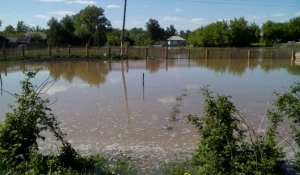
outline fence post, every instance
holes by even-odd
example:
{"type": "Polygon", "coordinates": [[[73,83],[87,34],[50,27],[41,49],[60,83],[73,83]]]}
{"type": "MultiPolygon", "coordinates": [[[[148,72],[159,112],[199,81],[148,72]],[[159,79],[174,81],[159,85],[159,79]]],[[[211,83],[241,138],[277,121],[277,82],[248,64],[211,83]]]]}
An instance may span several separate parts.
{"type": "Polygon", "coordinates": [[[149,58],[148,57],[148,48],[145,48],[145,59],[149,58]]]}
{"type": "Polygon", "coordinates": [[[71,45],[69,45],[68,48],[68,56],[70,59],[71,51],[71,45]]]}
{"type": "Polygon", "coordinates": [[[252,58],[251,57],[251,50],[248,50],[248,59],[252,58]]]}
{"type": "Polygon", "coordinates": [[[209,49],[206,49],[205,55],[205,59],[209,59],[209,49]]]}
{"type": "Polygon", "coordinates": [[[188,59],[190,59],[190,50],[188,50],[188,59]]]}
{"type": "Polygon", "coordinates": [[[89,57],[89,43],[87,43],[86,46],[86,56],[89,57]]]}
{"type": "Polygon", "coordinates": [[[48,53],[51,58],[52,55],[51,50],[51,46],[48,46],[48,53]]]}
{"type": "Polygon", "coordinates": [[[108,57],[111,58],[111,47],[108,47],[108,57]]]}
{"type": "Polygon", "coordinates": [[[292,50],[291,61],[292,62],[296,61],[295,60],[295,52],[296,51],[292,50]]]}
{"type": "Polygon", "coordinates": [[[22,56],[23,58],[25,56],[24,47],[23,43],[21,46],[22,56]]]}
{"type": "Polygon", "coordinates": [[[165,59],[168,59],[168,46],[165,46],[165,59]]]}

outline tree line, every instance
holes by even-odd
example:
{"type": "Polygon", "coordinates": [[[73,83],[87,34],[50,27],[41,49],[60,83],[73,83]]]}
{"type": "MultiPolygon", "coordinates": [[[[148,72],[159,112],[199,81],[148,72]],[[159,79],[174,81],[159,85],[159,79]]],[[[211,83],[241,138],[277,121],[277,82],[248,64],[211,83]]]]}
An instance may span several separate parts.
{"type": "MultiPolygon", "coordinates": [[[[293,18],[287,22],[279,22],[267,21],[260,27],[255,23],[251,23],[243,17],[230,20],[217,21],[206,26],[201,27],[193,31],[187,30],[178,31],[173,24],[166,28],[161,27],[158,20],[150,19],[145,23],[145,29],[141,28],[133,28],[125,31],[124,36],[125,45],[142,45],[163,44],[169,37],[178,35],[187,40],[182,45],[188,45],[210,47],[243,47],[248,46],[254,43],[262,43],[266,45],[271,45],[283,42],[292,41],[298,41],[300,38],[300,17],[293,18]]],[[[67,15],[60,20],[53,17],[47,22],[47,30],[38,26],[34,27],[25,24],[24,21],[19,21],[15,28],[11,25],[6,26],[4,30],[0,31],[0,35],[7,36],[23,36],[27,31],[38,32],[44,32],[47,36],[47,44],[52,45],[74,45],[87,44],[101,46],[106,45],[115,46],[119,46],[121,42],[121,29],[113,28],[110,21],[106,17],[102,8],[94,6],[87,6],[78,13],[71,16],[67,15]]],[[[38,42],[42,42],[43,40],[39,33],[33,33],[31,37],[38,42]]]]}

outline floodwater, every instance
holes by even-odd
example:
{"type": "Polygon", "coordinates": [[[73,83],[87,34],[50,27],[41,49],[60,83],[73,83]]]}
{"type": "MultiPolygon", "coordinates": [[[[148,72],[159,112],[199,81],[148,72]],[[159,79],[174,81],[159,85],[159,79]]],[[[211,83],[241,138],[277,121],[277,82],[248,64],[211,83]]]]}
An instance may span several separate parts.
{"type": "MultiPolygon", "coordinates": [[[[183,116],[190,113],[196,114],[200,116],[203,112],[203,104],[204,100],[200,89],[208,85],[210,89],[222,94],[232,95],[232,99],[237,108],[245,115],[247,120],[254,125],[257,130],[261,129],[261,123],[268,102],[271,98],[273,91],[282,92],[295,82],[300,80],[300,67],[292,64],[289,59],[262,59],[258,60],[230,59],[209,60],[199,59],[159,59],[150,60],[115,62],[101,61],[45,62],[36,63],[28,62],[0,63],[0,72],[2,76],[3,89],[7,90],[12,93],[18,93],[20,89],[19,81],[24,78],[23,70],[41,66],[42,70],[33,82],[40,85],[49,75],[52,79],[56,79],[54,84],[44,95],[53,101],[58,98],[51,108],[61,123],[61,127],[68,135],[67,137],[75,148],[84,152],[94,152],[96,148],[111,149],[122,149],[122,147],[134,147],[138,148],[149,147],[164,149],[182,149],[191,150],[196,147],[199,138],[196,129],[185,121],[183,116]],[[168,119],[173,108],[176,104],[180,104],[177,122],[172,122],[168,119]],[[143,73],[145,78],[143,88],[143,73]]],[[[0,98],[0,116],[2,121],[8,109],[6,105],[14,101],[13,97],[3,92],[0,98]]],[[[54,137],[48,136],[45,143],[55,143],[54,137]]]]}

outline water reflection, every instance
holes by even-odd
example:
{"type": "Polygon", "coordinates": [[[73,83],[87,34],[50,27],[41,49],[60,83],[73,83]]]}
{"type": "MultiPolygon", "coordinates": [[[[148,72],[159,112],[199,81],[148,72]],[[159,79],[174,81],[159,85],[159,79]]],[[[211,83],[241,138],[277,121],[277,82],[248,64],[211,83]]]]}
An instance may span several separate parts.
{"type": "Polygon", "coordinates": [[[286,70],[293,75],[300,75],[300,67],[296,65],[291,65],[289,60],[285,59],[264,59],[260,60],[256,59],[211,59],[207,60],[203,59],[149,59],[150,60],[134,61],[125,61],[122,65],[120,62],[98,61],[61,62],[37,63],[0,63],[0,73],[6,76],[8,72],[12,72],[23,71],[37,66],[41,67],[45,70],[49,70],[50,74],[53,78],[60,77],[71,83],[73,82],[74,78],[78,78],[91,85],[96,86],[103,85],[106,81],[106,76],[112,71],[122,71],[123,68],[126,73],[132,69],[143,69],[148,71],[152,74],[164,69],[167,71],[171,68],[192,67],[205,67],[217,73],[225,74],[223,73],[239,76],[244,75],[247,70],[253,70],[259,67],[265,72],[282,69],[286,70]]]}

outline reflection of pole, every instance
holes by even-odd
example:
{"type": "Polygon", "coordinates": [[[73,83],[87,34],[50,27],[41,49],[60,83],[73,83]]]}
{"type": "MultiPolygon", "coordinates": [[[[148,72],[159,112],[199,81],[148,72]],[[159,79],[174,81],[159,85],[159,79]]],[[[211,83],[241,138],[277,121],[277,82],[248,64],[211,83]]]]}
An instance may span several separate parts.
{"type": "Polygon", "coordinates": [[[127,4],[127,0],[123,0],[125,1],[124,8],[123,23],[122,33],[121,40],[121,55],[123,55],[123,47],[124,33],[125,27],[126,13],[127,4]]]}
{"type": "Polygon", "coordinates": [[[166,71],[168,71],[168,59],[164,59],[166,60],[166,71]]]}
{"type": "Polygon", "coordinates": [[[124,71],[123,62],[120,64],[122,64],[121,68],[122,66],[122,74],[123,80],[124,90],[125,96],[126,106],[126,110],[128,118],[128,122],[130,122],[129,107],[128,102],[128,98],[126,84],[125,76],[124,71]]]}
{"type": "Polygon", "coordinates": [[[0,77],[1,89],[1,97],[2,95],[3,90],[2,92],[3,89],[2,78],[1,74],[0,73],[0,77]]]}
{"type": "Polygon", "coordinates": [[[144,72],[143,75],[143,101],[145,101],[144,86],[144,72]]]}

